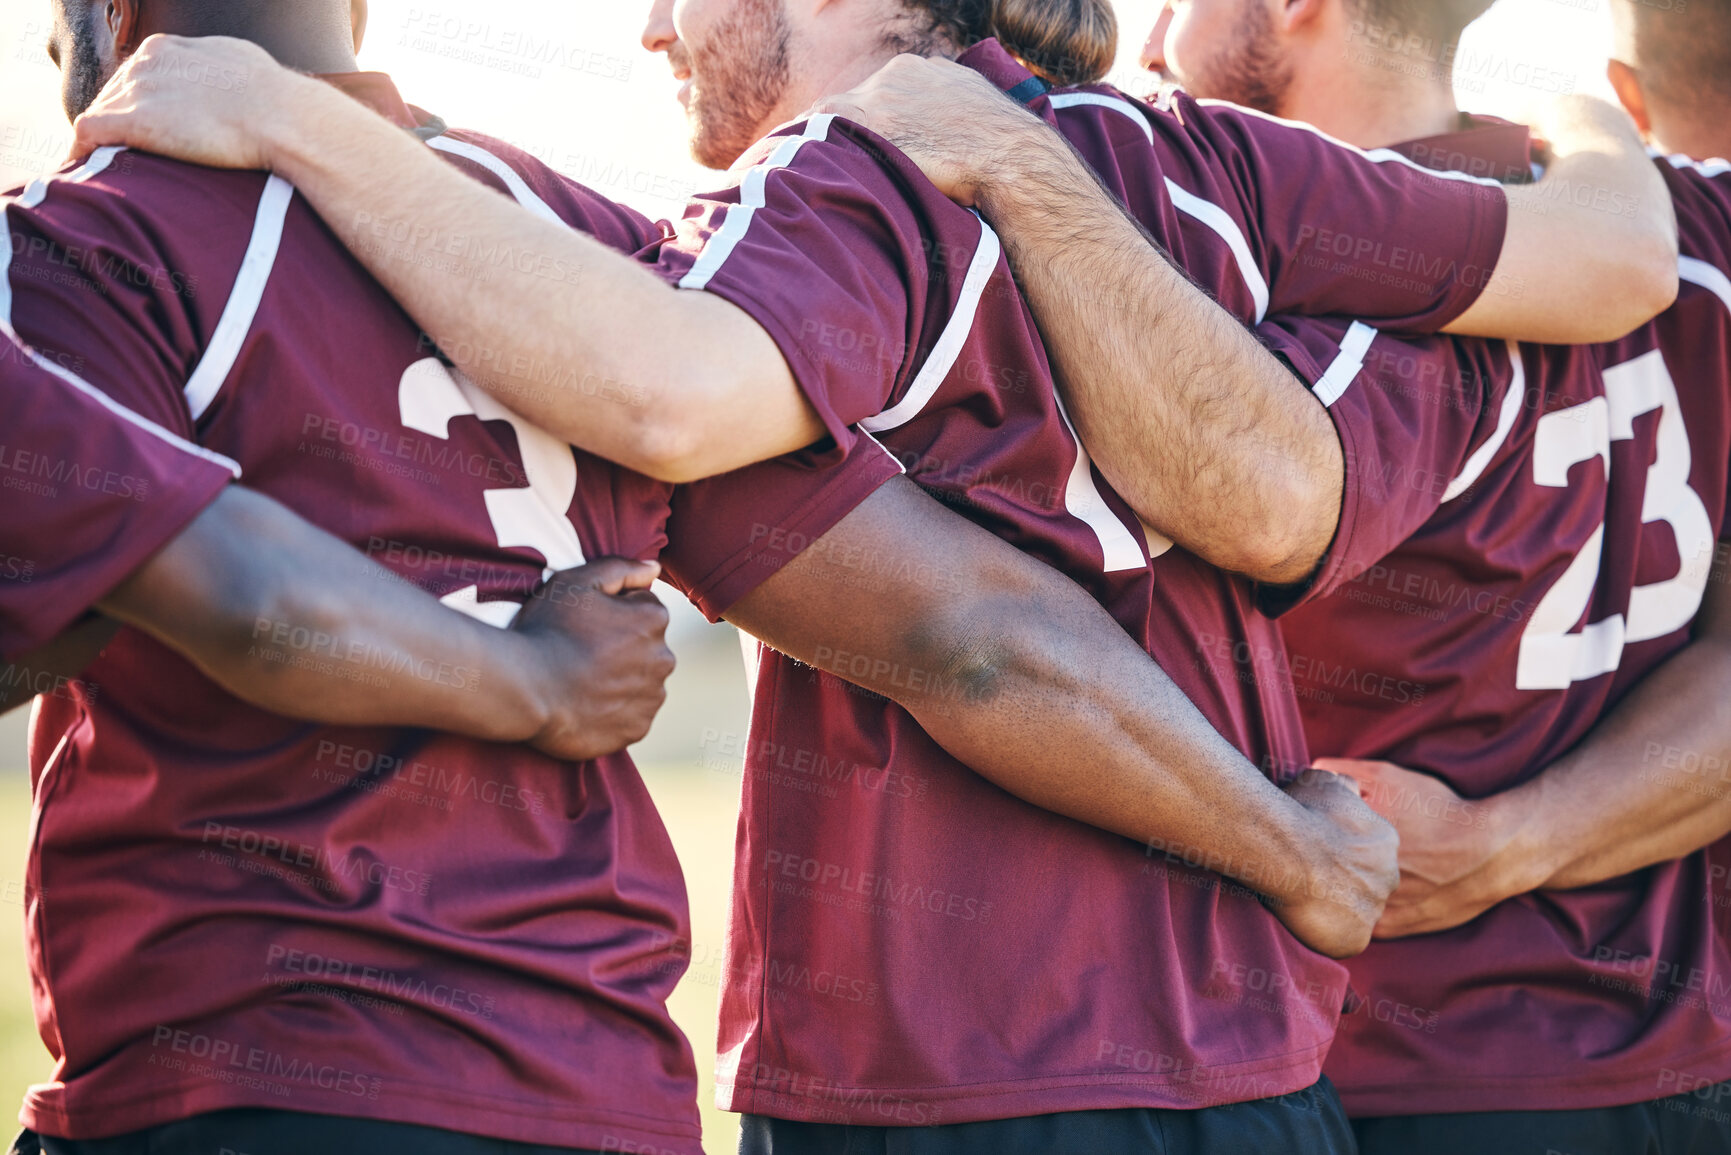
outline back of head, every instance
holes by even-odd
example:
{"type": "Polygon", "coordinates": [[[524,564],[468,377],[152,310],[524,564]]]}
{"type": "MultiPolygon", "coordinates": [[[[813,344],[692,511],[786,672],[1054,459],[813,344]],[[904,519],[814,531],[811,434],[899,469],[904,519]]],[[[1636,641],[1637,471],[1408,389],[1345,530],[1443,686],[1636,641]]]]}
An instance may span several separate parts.
{"type": "Polygon", "coordinates": [[[902,0],[903,5],[926,25],[926,31],[940,35],[962,49],[994,36],[1033,72],[1058,87],[1102,80],[1114,63],[1117,44],[1117,22],[1110,0],[902,0]]]}
{"type": "Polygon", "coordinates": [[[1722,124],[1731,119],[1731,0],[1618,0],[1612,5],[1616,28],[1614,56],[1636,70],[1649,109],[1687,120],[1722,124]]]}
{"type": "Polygon", "coordinates": [[[1458,41],[1466,28],[1490,8],[1494,0],[1346,0],[1349,15],[1384,34],[1395,33],[1414,36],[1443,45],[1452,45],[1458,41]]]}

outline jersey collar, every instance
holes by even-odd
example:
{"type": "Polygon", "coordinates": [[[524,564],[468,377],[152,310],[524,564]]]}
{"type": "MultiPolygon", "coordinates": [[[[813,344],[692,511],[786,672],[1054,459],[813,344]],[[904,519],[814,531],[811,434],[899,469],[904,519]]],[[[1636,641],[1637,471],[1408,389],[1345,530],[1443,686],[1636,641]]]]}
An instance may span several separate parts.
{"type": "Polygon", "coordinates": [[[432,118],[423,112],[419,114],[404,102],[393,82],[387,74],[379,72],[355,72],[349,73],[320,74],[318,78],[332,85],[400,127],[413,131],[421,129],[432,118]]]}
{"type": "Polygon", "coordinates": [[[1494,179],[1501,183],[1530,183],[1534,178],[1535,142],[1528,127],[1492,117],[1461,113],[1458,130],[1390,145],[1390,149],[1428,168],[1446,171],[1456,171],[1494,179]]]}

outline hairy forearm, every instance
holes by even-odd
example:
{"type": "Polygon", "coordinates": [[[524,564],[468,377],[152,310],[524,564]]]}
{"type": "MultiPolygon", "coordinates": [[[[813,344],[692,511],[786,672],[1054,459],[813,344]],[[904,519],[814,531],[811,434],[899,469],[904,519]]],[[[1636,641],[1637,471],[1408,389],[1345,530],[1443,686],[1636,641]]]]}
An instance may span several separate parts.
{"type": "Polygon", "coordinates": [[[461,616],[262,496],[233,487],[173,542],[98,604],[104,614],[143,630],[183,654],[235,696],[273,712],[322,723],[426,726],[499,742],[533,737],[546,722],[547,708],[533,679],[535,664],[525,638],[461,616]]]}
{"type": "Polygon", "coordinates": [[[973,770],[1030,803],[1204,864],[1277,900],[1299,895],[1313,882],[1312,818],[1210,727],[1197,709],[1103,609],[1075,584],[1007,544],[938,509],[907,482],[893,483],[729,612],[728,619],[782,652],[890,698],[908,710],[939,745],[973,770]],[[862,568],[936,576],[909,587],[891,578],[869,597],[861,597],[862,568]]]}
{"type": "Polygon", "coordinates": [[[1665,183],[1647,158],[1642,142],[1625,115],[1601,101],[1578,97],[1552,103],[1539,126],[1551,142],[1555,158],[1538,184],[1508,187],[1509,225],[1500,260],[1481,297],[1446,329],[1458,334],[1560,343],[1596,342],[1619,338],[1670,306],[1677,293],[1677,228],[1665,183]]]}
{"type": "Polygon", "coordinates": [[[501,402],[574,445],[667,481],[690,481],[802,447],[823,433],[770,337],[737,308],[712,294],[678,291],[633,260],[578,231],[526,210],[456,170],[424,145],[327,85],[285,73],[282,112],[261,128],[271,166],[306,195],[345,244],[464,372],[501,402]]]}
{"type": "Polygon", "coordinates": [[[1275,584],[1301,580],[1316,567],[1336,532],[1344,475],[1341,445],[1325,409],[1246,329],[1185,277],[1124,213],[1059,136],[1035,127],[1001,155],[1015,156],[1014,173],[979,190],[982,209],[1002,235],[1020,286],[1032,305],[1077,430],[1100,470],[1149,526],[1219,567],[1275,584]]]}

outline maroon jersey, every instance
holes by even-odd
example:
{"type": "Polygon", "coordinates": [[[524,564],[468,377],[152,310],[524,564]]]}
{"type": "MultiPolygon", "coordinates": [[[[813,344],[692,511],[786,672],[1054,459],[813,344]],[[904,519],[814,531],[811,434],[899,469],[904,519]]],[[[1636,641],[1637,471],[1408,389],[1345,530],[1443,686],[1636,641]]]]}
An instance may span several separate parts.
{"type": "MultiPolygon", "coordinates": [[[[0,657],[9,661],[48,642],[175,536],[218,496],[239,471],[238,465],[168,431],[85,385],[65,366],[21,346],[0,329],[0,489],[6,492],[0,511],[0,657]]],[[[12,670],[10,677],[31,679],[41,692],[53,688],[53,679],[41,684],[35,671],[12,670]]]]}
{"type": "MultiPolygon", "coordinates": [[[[1290,1091],[1313,1083],[1346,993],[1340,966],[1300,946],[1245,888],[1228,884],[1177,849],[1155,852],[1032,807],[999,790],[941,751],[904,710],[841,680],[884,660],[882,654],[824,651],[814,670],[762,649],[746,763],[720,1032],[719,1099],[729,1109],[809,1120],[918,1125],[1105,1107],[1198,1107],[1290,1091]]],[[[1144,530],[1093,470],[1056,401],[1044,352],[989,225],[948,201],[883,140],[822,115],[777,131],[742,162],[736,186],[694,205],[659,259],[668,280],[734,301],[771,332],[838,445],[880,442],[914,480],[961,513],[1078,581],[1156,658],[1219,730],[1277,778],[1307,762],[1276,630],[1254,610],[1252,589],[1144,530]]],[[[1248,206],[1231,190],[1254,166],[1163,114],[1077,103],[1079,122],[1100,128],[1157,174],[1164,159],[1230,204],[1155,214],[1165,242],[1196,221],[1197,263],[1245,302],[1286,299],[1288,277],[1315,276],[1350,300],[1377,297],[1344,273],[1318,274],[1300,259],[1302,222],[1248,206]],[[1165,116],[1160,153],[1128,117],[1165,116]]],[[[1457,270],[1385,307],[1387,318],[1449,318],[1477,295],[1460,268],[1493,265],[1502,236],[1502,194],[1365,159],[1309,133],[1243,120],[1243,134],[1300,138],[1339,166],[1432,188],[1456,232],[1457,270]]],[[[714,617],[731,602],[704,539],[754,533],[771,559],[804,546],[797,533],[778,544],[755,530],[756,469],[688,488],[676,500],[668,571],[714,617]]],[[[888,670],[891,677],[967,709],[966,688],[936,671],[888,670]]],[[[968,57],[1006,88],[1019,82],[1002,50],[988,44],[968,57]]],[[[858,558],[862,592],[895,559],[858,558]]]]}
{"type": "MultiPolygon", "coordinates": [[[[663,1004],[679,973],[689,926],[679,864],[643,785],[625,754],[571,765],[519,748],[405,728],[320,726],[283,719],[241,704],[145,634],[124,630],[90,672],[103,692],[43,711],[35,736],[37,807],[26,921],[40,1032],[57,1062],[52,1080],[29,1090],[22,1119],[39,1132],[81,1138],[115,1135],[206,1111],[251,1106],[411,1122],[532,1143],[698,1153],[694,1063],[663,1004]]],[[[48,358],[81,357],[80,377],[147,420],[245,466],[248,482],[455,608],[502,626],[547,572],[605,554],[652,559],[662,549],[670,488],[578,452],[517,417],[453,370],[285,182],[256,173],[213,172],[142,154],[104,148],[75,170],[36,183],[5,202],[9,323],[48,358]]],[[[453,132],[430,141],[458,166],[530,207],[628,251],[658,235],[644,219],[560,179],[520,152],[481,137],[453,132]]],[[[260,621],[256,639],[263,655],[354,680],[425,678],[462,687],[481,671],[385,659],[347,641],[260,621]]],[[[445,238],[450,274],[485,278],[504,262],[557,279],[571,274],[534,254],[476,250],[458,234],[445,238]]],[[[358,76],[342,85],[406,127],[417,124],[383,76],[358,76]]],[[[559,367],[526,367],[525,388],[606,388],[559,367]]],[[[391,246],[411,224],[379,220],[364,243],[391,246]]],[[[118,579],[132,562],[117,554],[95,585],[118,579]]]]}
{"type": "MultiPolygon", "coordinates": [[[[1687,643],[1725,517],[1731,437],[1731,281],[1731,176],[1719,165],[1663,164],[1681,225],[1683,289],[1674,308],[1619,343],[1583,349],[1395,344],[1379,336],[1368,349],[1396,370],[1367,393],[1417,392],[1451,408],[1481,408],[1458,473],[1403,488],[1411,513],[1435,510],[1402,544],[1374,534],[1355,543],[1343,536],[1310,600],[1283,621],[1313,753],[1389,760],[1440,776],[1465,797],[1480,798],[1523,782],[1582,739],[1636,682],[1687,643]]],[[[1348,964],[1365,1006],[1345,1020],[1326,1067],[1353,1115],[1595,1107],[1664,1097],[1667,1071],[1710,1082],[1731,1077],[1731,962],[1715,924],[1714,878],[1705,851],[1585,889],[1520,895],[1451,932],[1375,944],[1348,964]]],[[[1519,172],[1507,125],[1404,146],[1419,158],[1519,172]]],[[[1362,506],[1382,475],[1373,468],[1347,496],[1362,506]]],[[[1662,742],[1650,766],[1630,773],[1668,772],[1662,742]]],[[[1386,488],[1403,490],[1397,470],[1386,488]]]]}
{"type": "MultiPolygon", "coordinates": [[[[1507,222],[1507,198],[1494,179],[1467,174],[1433,172],[1390,150],[1363,151],[1302,125],[1220,102],[1198,101],[1177,92],[1150,106],[1105,84],[1049,91],[1028,105],[1058,129],[1179,266],[1239,319],[1253,324],[1276,314],[1337,315],[1374,321],[1383,329],[1437,332],[1477,300],[1497,262],[1507,222]]],[[[987,40],[960,57],[1007,91],[1021,96],[1044,87],[994,40],[987,40]]]]}

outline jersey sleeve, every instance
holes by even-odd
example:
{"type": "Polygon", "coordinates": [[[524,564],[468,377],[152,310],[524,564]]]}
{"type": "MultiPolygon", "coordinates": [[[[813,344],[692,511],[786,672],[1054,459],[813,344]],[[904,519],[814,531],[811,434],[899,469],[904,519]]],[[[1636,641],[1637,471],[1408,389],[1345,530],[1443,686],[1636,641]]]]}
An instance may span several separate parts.
{"type": "Polygon", "coordinates": [[[1466,311],[1479,297],[1498,262],[1507,226],[1507,199],[1500,185],[1487,179],[1427,170],[1389,150],[1363,151],[1302,125],[1220,102],[1199,102],[1179,93],[1154,108],[1134,102],[1111,90],[1058,93],[1051,97],[1059,126],[1140,222],[1183,258],[1180,263],[1242,320],[1256,323],[1279,313],[1357,318],[1392,331],[1434,333],[1466,311]]]}
{"type": "MultiPolygon", "coordinates": [[[[1667,182],[1678,222],[1681,284],[1679,299],[1661,325],[1674,316],[1673,326],[1688,329],[1697,366],[1725,366],[1731,353],[1731,162],[1720,160],[1697,162],[1678,155],[1656,161],[1667,182]]],[[[1727,493],[1726,514],[1718,530],[1720,540],[1731,539],[1731,493],[1727,493]]],[[[1720,395],[1729,388],[1721,377],[1720,395]]]]}
{"type": "Polygon", "coordinates": [[[897,181],[908,179],[905,162],[890,158],[887,144],[871,148],[868,132],[824,114],[760,145],[768,152],[733,188],[696,200],[654,257],[658,273],[680,289],[710,291],[743,309],[772,337],[841,454],[852,449],[855,423],[881,412],[908,377],[928,305],[929,260],[941,264],[943,255],[926,253],[924,235],[897,181]]]}
{"type": "Polygon", "coordinates": [[[0,657],[9,662],[51,640],[166,544],[214,500],[239,471],[232,463],[194,446],[76,381],[63,367],[50,368],[17,344],[0,336],[0,486],[7,490],[0,504],[0,657]]]}
{"type": "Polygon", "coordinates": [[[903,472],[901,464],[871,436],[863,434],[853,438],[839,462],[833,453],[807,452],[789,455],[676,489],[668,528],[669,546],[661,557],[668,581],[677,587],[712,621],[720,620],[729,608],[806,550],[818,544],[823,536],[883,485],[903,472]]]}
{"type": "Polygon", "coordinates": [[[1470,488],[1502,446],[1516,422],[1524,396],[1524,370],[1517,350],[1509,344],[1442,337],[1401,339],[1382,334],[1364,324],[1330,320],[1278,318],[1258,328],[1259,339],[1293,368],[1328,410],[1342,445],[1345,473],[1340,519],[1335,539],[1317,571],[1307,582],[1293,586],[1263,586],[1257,591],[1260,608],[1272,617],[1329,594],[1373,568],[1409,538],[1449,500],[1469,500],[1470,488]]]}

